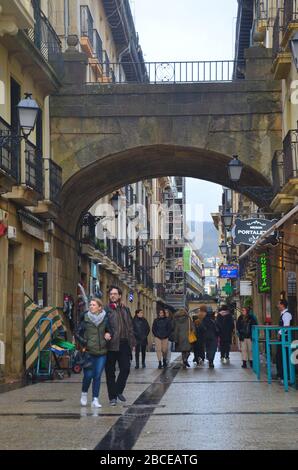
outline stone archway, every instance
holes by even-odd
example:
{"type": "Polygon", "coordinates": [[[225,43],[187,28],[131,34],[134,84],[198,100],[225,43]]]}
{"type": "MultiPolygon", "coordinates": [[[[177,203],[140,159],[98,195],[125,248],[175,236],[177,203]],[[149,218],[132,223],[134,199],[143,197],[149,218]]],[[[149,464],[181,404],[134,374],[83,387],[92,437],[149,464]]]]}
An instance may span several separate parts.
{"type": "MultiPolygon", "coordinates": [[[[154,145],[147,147],[138,147],[102,157],[78,171],[66,181],[63,187],[61,198],[61,221],[67,224],[68,230],[74,234],[81,216],[92,204],[105,195],[129,183],[133,183],[140,180],[164,176],[181,176],[197,178],[219,184],[231,188],[226,166],[230,159],[228,156],[207,150],[166,145],[154,145]]],[[[246,165],[243,172],[239,186],[239,191],[246,194],[258,204],[264,206],[267,200],[264,196],[266,189],[270,191],[270,181],[260,173],[246,165]],[[262,188],[261,192],[253,189],[262,188]]],[[[89,148],[85,148],[84,152],[90,152],[89,148]]],[[[91,146],[94,152],[94,145],[91,146]]]]}

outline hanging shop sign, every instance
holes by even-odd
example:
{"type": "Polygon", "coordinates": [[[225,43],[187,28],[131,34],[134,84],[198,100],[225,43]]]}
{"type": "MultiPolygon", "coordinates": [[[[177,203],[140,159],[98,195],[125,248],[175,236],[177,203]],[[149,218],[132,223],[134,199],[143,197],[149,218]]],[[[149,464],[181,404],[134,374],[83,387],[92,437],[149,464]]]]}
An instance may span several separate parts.
{"type": "Polygon", "coordinates": [[[222,291],[224,291],[225,292],[227,296],[229,296],[233,294],[233,288],[231,284],[227,282],[223,288],[222,287],[222,291]]]}
{"type": "MultiPolygon", "coordinates": [[[[239,218],[235,219],[235,224],[232,230],[232,235],[235,245],[254,245],[259,238],[277,222],[277,219],[272,220],[262,219],[247,219],[243,220],[239,218]]],[[[270,238],[269,243],[273,245],[277,243],[277,234],[276,232],[268,238],[270,238]]]]}
{"type": "Polygon", "coordinates": [[[252,281],[248,280],[240,280],[240,296],[252,296],[252,281]]]}
{"type": "Polygon", "coordinates": [[[238,265],[234,264],[225,264],[227,265],[221,264],[223,265],[219,266],[219,277],[221,278],[234,279],[239,277],[239,269],[238,265]]]}
{"type": "Polygon", "coordinates": [[[270,261],[269,254],[266,252],[264,252],[258,255],[257,261],[258,283],[258,292],[261,293],[270,293],[271,291],[271,282],[270,261]]]}
{"type": "Polygon", "coordinates": [[[184,247],[183,252],[183,271],[186,272],[190,272],[191,270],[191,259],[192,251],[190,247],[184,247]]]}
{"type": "Polygon", "coordinates": [[[131,304],[134,300],[134,294],[132,290],[129,294],[129,301],[131,304]]]}

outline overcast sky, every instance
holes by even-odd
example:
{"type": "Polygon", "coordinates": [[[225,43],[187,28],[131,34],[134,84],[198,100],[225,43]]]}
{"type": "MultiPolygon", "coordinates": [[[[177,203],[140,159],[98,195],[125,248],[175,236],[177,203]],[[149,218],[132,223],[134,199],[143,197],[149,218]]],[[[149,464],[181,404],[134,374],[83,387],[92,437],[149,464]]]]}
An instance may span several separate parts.
{"type": "MultiPolygon", "coordinates": [[[[234,53],[234,43],[237,8],[237,0],[130,0],[131,6],[145,61],[180,61],[233,59],[234,53]]],[[[209,212],[216,212],[220,203],[221,187],[205,181],[187,178],[187,204],[203,204],[203,220],[211,220],[209,212]]]]}

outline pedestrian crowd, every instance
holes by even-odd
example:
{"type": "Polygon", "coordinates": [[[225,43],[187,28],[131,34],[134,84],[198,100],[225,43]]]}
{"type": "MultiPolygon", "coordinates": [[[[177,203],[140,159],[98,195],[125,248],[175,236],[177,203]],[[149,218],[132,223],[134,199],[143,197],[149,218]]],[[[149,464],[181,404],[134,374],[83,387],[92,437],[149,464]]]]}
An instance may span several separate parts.
{"type": "MultiPolygon", "coordinates": [[[[75,335],[82,352],[83,377],[81,399],[81,405],[86,407],[88,400],[88,391],[92,382],[92,407],[100,409],[101,405],[98,400],[102,373],[105,369],[110,406],[116,406],[118,401],[125,402],[124,392],[129,374],[134,351],[135,353],[135,369],[146,368],[146,352],[150,327],[142,309],[136,310],[133,319],[129,309],[122,302],[122,290],[116,286],[111,286],[109,290],[109,304],[104,308],[101,299],[92,299],[89,304],[89,310],[83,314],[75,335]],[[119,370],[116,379],[116,363],[119,370]]],[[[232,340],[234,332],[238,336],[242,358],[242,368],[253,367],[252,350],[252,327],[258,323],[251,307],[243,307],[240,315],[236,321],[231,310],[225,305],[221,306],[216,316],[212,309],[203,304],[197,309],[197,314],[191,316],[186,309],[181,308],[174,313],[167,309],[160,309],[152,325],[152,331],[158,363],[158,369],[167,368],[170,362],[172,351],[181,352],[182,365],[185,370],[191,366],[188,360],[192,351],[194,355],[193,362],[198,366],[202,366],[207,359],[210,369],[214,368],[215,353],[219,350],[222,363],[229,363],[232,340]]],[[[280,301],[278,306],[280,313],[279,326],[291,326],[292,315],[287,311],[287,301],[280,301]]],[[[276,357],[278,377],[283,380],[281,348],[278,348],[276,357]]]]}

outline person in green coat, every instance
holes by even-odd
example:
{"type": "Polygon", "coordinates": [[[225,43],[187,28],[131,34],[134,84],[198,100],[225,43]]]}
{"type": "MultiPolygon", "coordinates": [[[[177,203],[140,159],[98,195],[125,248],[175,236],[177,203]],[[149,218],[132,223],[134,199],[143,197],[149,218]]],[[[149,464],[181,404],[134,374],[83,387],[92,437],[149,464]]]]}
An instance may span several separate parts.
{"type": "Polygon", "coordinates": [[[195,327],[186,309],[182,308],[176,312],[174,316],[174,320],[173,337],[176,345],[174,350],[182,353],[182,358],[183,368],[190,367],[188,360],[190,353],[192,349],[192,345],[189,341],[189,332],[195,332],[195,327]]]}
{"type": "Polygon", "coordinates": [[[83,366],[84,374],[82,386],[81,401],[81,406],[86,406],[88,401],[88,391],[92,381],[92,395],[93,397],[91,406],[100,409],[101,405],[98,400],[100,388],[101,375],[105,367],[107,355],[107,342],[111,340],[112,336],[111,328],[109,324],[108,317],[104,309],[101,300],[97,299],[91,299],[89,306],[89,311],[85,313],[76,334],[76,338],[83,348],[85,355],[85,362],[83,366]]]}

